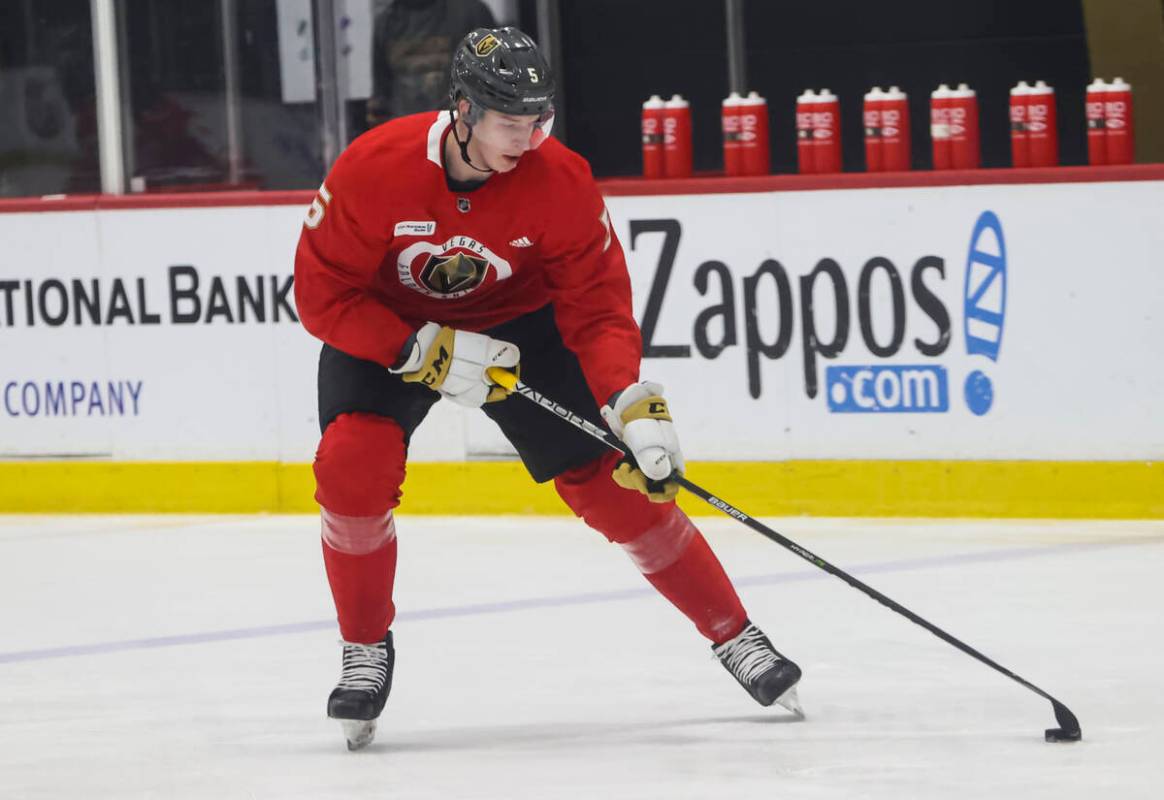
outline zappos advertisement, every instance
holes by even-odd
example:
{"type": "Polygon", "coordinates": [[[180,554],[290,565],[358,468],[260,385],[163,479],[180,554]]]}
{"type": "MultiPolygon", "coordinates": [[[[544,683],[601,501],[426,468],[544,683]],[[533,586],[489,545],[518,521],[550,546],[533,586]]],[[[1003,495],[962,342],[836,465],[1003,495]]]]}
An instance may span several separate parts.
{"type": "MultiPolygon", "coordinates": [[[[692,460],[912,459],[1158,460],[1164,457],[1164,227],[1164,181],[607,197],[610,220],[627,258],[644,353],[641,376],[664,384],[687,456],[692,460]]],[[[299,325],[294,304],[292,259],[305,207],[269,207],[119,210],[0,214],[0,442],[0,456],[94,456],[128,460],[311,460],[318,437],[315,377],[319,346],[299,325]]],[[[480,413],[438,402],[409,445],[411,459],[447,461],[513,454],[497,428],[480,413]]]]}
{"type": "Polygon", "coordinates": [[[1148,459],[1164,456],[1164,420],[1157,401],[1164,391],[1164,274],[1153,253],[1164,252],[1164,235],[1152,218],[1164,211],[1164,188],[1156,182],[819,191],[691,197],[610,197],[611,212],[631,266],[636,312],[645,337],[643,374],[666,385],[675,417],[696,433],[702,458],[1148,459]]]}

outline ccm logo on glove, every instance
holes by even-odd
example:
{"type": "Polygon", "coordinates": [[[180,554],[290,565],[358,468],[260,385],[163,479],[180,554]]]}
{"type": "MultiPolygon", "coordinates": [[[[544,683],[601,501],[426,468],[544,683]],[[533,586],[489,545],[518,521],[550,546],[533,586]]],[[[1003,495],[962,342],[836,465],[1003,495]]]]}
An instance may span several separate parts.
{"type": "Polygon", "coordinates": [[[438,387],[443,382],[444,376],[442,371],[448,363],[449,357],[449,353],[444,346],[439,346],[439,353],[437,358],[433,362],[431,366],[431,371],[426,371],[420,381],[426,385],[433,388],[438,387]]]}
{"type": "Polygon", "coordinates": [[[459,404],[470,407],[479,407],[484,403],[504,400],[511,391],[494,383],[486,375],[486,368],[497,367],[519,374],[520,351],[516,345],[481,334],[458,330],[429,321],[417,331],[410,345],[406,343],[407,356],[402,364],[389,370],[400,375],[403,381],[422,384],[459,404]]]}
{"type": "Polygon", "coordinates": [[[620,486],[642,492],[653,502],[669,502],[678,494],[679,485],[673,480],[668,480],[674,474],[682,474],[685,464],[671,417],[666,402],[662,397],[663,387],[655,382],[640,382],[629,386],[614,396],[601,410],[604,419],[613,432],[627,445],[631,455],[631,460],[621,462],[611,476],[620,486]]]}

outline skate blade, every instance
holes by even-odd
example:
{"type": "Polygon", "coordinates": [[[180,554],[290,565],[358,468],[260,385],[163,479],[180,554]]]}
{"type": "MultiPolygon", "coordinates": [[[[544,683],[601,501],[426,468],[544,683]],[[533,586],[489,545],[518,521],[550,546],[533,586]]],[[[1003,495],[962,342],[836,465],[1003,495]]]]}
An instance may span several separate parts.
{"type": "Polygon", "coordinates": [[[373,741],[376,730],[376,720],[340,720],[347,742],[348,751],[357,751],[367,746],[373,741]]]}
{"type": "Polygon", "coordinates": [[[800,719],[805,719],[805,714],[800,703],[796,686],[794,685],[774,701],[779,705],[795,715],[800,719]]]}

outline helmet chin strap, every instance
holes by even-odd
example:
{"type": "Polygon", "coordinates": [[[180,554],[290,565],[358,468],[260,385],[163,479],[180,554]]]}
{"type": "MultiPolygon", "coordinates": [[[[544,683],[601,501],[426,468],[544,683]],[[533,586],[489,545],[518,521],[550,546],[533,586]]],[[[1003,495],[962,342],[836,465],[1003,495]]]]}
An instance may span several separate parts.
{"type": "Polygon", "coordinates": [[[467,135],[463,142],[459,136],[457,129],[457,122],[459,118],[454,107],[452,114],[453,124],[452,134],[459,148],[460,153],[463,160],[469,167],[478,172],[490,174],[495,171],[491,169],[478,167],[472,162],[468,152],[468,145],[472,138],[473,132],[470,124],[466,121],[467,135]]]}

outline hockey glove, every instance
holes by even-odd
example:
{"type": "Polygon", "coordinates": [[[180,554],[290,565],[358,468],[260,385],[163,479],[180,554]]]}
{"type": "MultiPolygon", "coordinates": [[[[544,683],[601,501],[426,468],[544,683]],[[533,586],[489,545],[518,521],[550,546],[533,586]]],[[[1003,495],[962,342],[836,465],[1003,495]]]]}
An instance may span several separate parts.
{"type": "Polygon", "coordinates": [[[481,334],[458,330],[430,322],[420,328],[411,340],[411,350],[406,343],[403,363],[389,370],[400,375],[405,382],[420,383],[461,405],[475,407],[505,399],[511,391],[490,381],[485,370],[490,367],[498,367],[519,373],[520,350],[516,345],[481,334]]]}
{"type": "Polygon", "coordinates": [[[630,448],[632,460],[621,461],[612,474],[614,481],[624,488],[637,490],[647,495],[652,502],[670,502],[677,495],[679,487],[675,481],[668,479],[674,474],[683,474],[685,464],[666,402],[662,397],[663,387],[655,382],[639,382],[631,385],[612,397],[600,411],[611,430],[630,448]]]}

